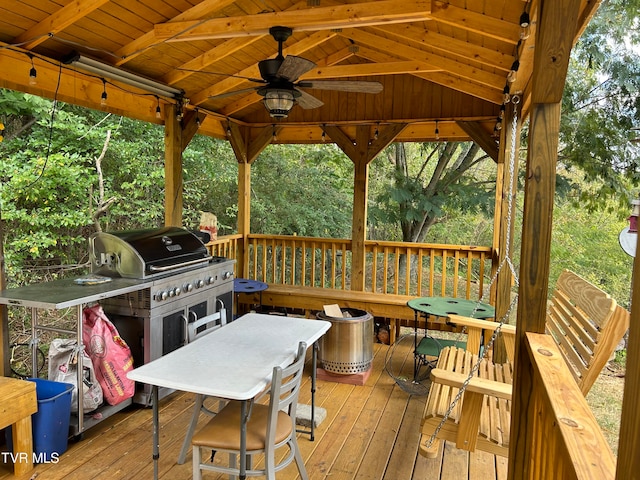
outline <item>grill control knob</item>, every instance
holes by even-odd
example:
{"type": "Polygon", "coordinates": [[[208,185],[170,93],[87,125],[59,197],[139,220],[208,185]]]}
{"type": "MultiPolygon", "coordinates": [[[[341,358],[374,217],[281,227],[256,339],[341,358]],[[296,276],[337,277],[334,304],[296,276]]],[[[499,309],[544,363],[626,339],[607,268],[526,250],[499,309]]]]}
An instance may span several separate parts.
{"type": "Polygon", "coordinates": [[[215,281],[215,277],[213,276],[209,276],[207,279],[207,284],[210,285],[214,283],[215,281]]]}
{"type": "Polygon", "coordinates": [[[183,289],[185,292],[189,292],[193,291],[194,287],[192,283],[187,283],[183,285],[183,289]]]}
{"type": "Polygon", "coordinates": [[[195,284],[196,289],[197,288],[200,288],[204,286],[204,280],[200,279],[198,279],[195,284]]]}
{"type": "Polygon", "coordinates": [[[182,292],[182,291],[181,287],[175,287],[174,291],[175,295],[175,296],[179,296],[182,292]]]}
{"type": "Polygon", "coordinates": [[[157,292],[155,296],[157,301],[162,301],[167,299],[168,297],[168,292],[164,291],[157,292]]]}
{"type": "Polygon", "coordinates": [[[168,292],[168,296],[171,298],[175,296],[175,289],[171,288],[168,292]]]}
{"type": "Polygon", "coordinates": [[[229,279],[232,275],[232,272],[228,271],[225,271],[222,276],[224,280],[225,280],[229,279]]]}

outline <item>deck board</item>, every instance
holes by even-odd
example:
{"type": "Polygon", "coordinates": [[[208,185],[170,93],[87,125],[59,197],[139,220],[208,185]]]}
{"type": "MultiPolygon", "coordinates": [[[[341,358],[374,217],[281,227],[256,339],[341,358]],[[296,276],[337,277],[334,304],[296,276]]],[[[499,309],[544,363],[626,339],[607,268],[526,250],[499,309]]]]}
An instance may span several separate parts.
{"type": "MultiPolygon", "coordinates": [[[[426,459],[418,454],[419,426],[427,397],[409,395],[395,384],[384,368],[385,357],[389,347],[378,343],[374,348],[373,370],[365,385],[361,386],[318,380],[315,404],[326,409],[327,417],[316,430],[314,443],[306,434],[299,434],[299,444],[311,480],[484,480],[493,478],[500,480],[506,479],[506,460],[481,452],[471,454],[458,450],[451,443],[445,443],[436,459],[426,459]]],[[[132,406],[107,419],[85,432],[79,442],[70,442],[68,450],[60,458],[59,463],[38,465],[30,475],[15,478],[9,465],[0,465],[0,480],[28,480],[37,472],[37,477],[49,480],[85,480],[153,478],[151,408],[132,406]]],[[[191,453],[183,465],[177,465],[176,461],[191,413],[193,394],[176,392],[160,402],[160,446],[159,475],[161,480],[186,480],[191,478],[191,453]]],[[[300,396],[300,403],[310,403],[311,361],[306,366],[304,384],[300,396]]],[[[292,464],[277,474],[278,480],[295,480],[298,476],[296,466],[292,464]]],[[[223,479],[223,475],[205,472],[204,478],[208,480],[223,479]]],[[[208,420],[202,415],[199,427],[208,420]]],[[[412,359],[408,349],[407,360],[412,359]]]]}

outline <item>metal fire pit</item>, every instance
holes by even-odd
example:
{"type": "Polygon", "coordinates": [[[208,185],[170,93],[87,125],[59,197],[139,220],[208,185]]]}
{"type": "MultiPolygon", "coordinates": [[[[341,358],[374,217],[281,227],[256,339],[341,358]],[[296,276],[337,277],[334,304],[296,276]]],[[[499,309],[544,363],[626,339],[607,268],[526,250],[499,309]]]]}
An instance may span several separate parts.
{"type": "Polygon", "coordinates": [[[354,309],[347,309],[351,317],[331,317],[320,311],[317,315],[318,319],[331,322],[332,326],[328,331],[319,341],[319,359],[323,369],[328,372],[340,374],[355,374],[367,371],[371,366],[373,355],[373,316],[366,311],[354,309]]]}

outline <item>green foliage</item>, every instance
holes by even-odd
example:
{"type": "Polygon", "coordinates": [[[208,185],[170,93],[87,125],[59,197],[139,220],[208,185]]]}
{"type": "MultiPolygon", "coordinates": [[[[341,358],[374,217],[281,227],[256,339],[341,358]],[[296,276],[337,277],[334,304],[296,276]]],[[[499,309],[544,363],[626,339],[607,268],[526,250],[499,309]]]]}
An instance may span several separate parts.
{"type": "Polygon", "coordinates": [[[252,171],[252,199],[251,226],[252,232],[291,235],[342,238],[350,237],[353,188],[353,168],[350,160],[333,145],[314,145],[282,146],[272,145],[264,151],[254,165],[252,171]]]}

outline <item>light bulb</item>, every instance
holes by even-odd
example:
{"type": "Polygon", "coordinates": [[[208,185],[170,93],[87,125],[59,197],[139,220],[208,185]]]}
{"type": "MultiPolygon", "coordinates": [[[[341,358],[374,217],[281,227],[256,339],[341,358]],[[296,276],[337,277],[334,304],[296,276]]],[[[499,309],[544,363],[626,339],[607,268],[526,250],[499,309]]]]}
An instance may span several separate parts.
{"type": "Polygon", "coordinates": [[[29,85],[33,85],[32,86],[37,84],[37,72],[35,68],[35,67],[32,66],[29,73],[29,85]]]}
{"type": "Polygon", "coordinates": [[[507,77],[507,81],[510,83],[516,82],[517,78],[517,72],[519,68],[519,64],[520,65],[518,60],[515,60],[512,65],[509,73],[507,77]]]}
{"type": "Polygon", "coordinates": [[[107,95],[106,90],[102,92],[101,97],[101,102],[100,102],[102,106],[105,106],[107,103],[107,95]]]}
{"type": "Polygon", "coordinates": [[[521,29],[520,34],[520,39],[523,40],[529,38],[530,34],[530,18],[528,13],[527,12],[523,12],[520,18],[520,25],[521,29]]]}

